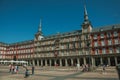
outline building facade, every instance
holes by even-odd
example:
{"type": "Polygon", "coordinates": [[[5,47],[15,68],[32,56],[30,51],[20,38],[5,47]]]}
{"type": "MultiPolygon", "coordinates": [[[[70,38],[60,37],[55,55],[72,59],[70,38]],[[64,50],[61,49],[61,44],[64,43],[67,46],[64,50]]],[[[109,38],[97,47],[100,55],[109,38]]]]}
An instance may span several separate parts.
{"type": "Polygon", "coordinates": [[[84,20],[81,26],[83,28],[80,30],[78,30],[70,32],[62,33],[58,33],[54,35],[48,36],[43,36],[42,29],[41,20],[39,26],[38,31],[35,35],[35,36],[34,40],[25,41],[11,44],[2,43],[1,41],[0,46],[0,60],[13,60],[11,59],[18,60],[23,60],[28,61],[28,64],[38,66],[56,66],[54,65],[61,66],[75,66],[76,64],[80,64],[80,66],[83,64],[90,64],[94,66],[97,66],[103,64],[114,66],[120,63],[120,26],[119,24],[107,26],[103,26],[98,28],[93,28],[89,19],[88,18],[87,9],[86,11],[86,6],[84,6],[84,20]]]}

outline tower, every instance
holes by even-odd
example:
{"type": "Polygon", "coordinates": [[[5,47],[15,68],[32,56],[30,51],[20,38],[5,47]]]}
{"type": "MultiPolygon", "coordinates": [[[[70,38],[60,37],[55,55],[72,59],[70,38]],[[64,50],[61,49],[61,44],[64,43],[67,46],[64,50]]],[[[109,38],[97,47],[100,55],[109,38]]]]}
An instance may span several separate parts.
{"type": "Polygon", "coordinates": [[[92,30],[92,26],[90,21],[89,20],[87,11],[86,6],[86,4],[84,4],[84,20],[82,24],[82,33],[81,40],[82,38],[82,43],[83,51],[82,49],[83,54],[89,55],[90,53],[90,49],[89,49],[91,41],[90,40],[90,33],[92,30]]]}
{"type": "Polygon", "coordinates": [[[86,4],[84,4],[84,22],[82,24],[82,33],[88,33],[92,31],[92,26],[90,21],[89,20],[87,11],[86,6],[86,4]]]}
{"type": "Polygon", "coordinates": [[[38,27],[38,31],[35,35],[35,41],[40,40],[43,38],[44,38],[42,32],[42,23],[40,18],[40,23],[38,27]]]}

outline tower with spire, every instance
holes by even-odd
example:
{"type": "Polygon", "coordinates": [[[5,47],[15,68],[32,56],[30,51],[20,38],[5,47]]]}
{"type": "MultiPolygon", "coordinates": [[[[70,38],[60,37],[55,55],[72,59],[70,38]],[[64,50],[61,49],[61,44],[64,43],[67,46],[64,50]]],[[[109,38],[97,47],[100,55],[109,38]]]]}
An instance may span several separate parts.
{"type": "Polygon", "coordinates": [[[87,11],[86,6],[86,4],[84,4],[84,20],[82,24],[82,41],[83,39],[82,43],[83,51],[82,49],[83,54],[90,54],[89,49],[91,41],[89,40],[91,40],[90,37],[90,33],[92,30],[92,26],[90,21],[89,20],[87,11]]]}
{"type": "Polygon", "coordinates": [[[84,4],[84,22],[82,24],[82,33],[87,33],[91,32],[92,28],[91,22],[89,20],[87,11],[86,6],[86,4],[84,4]]]}
{"type": "Polygon", "coordinates": [[[35,41],[40,40],[43,38],[44,38],[42,32],[42,23],[40,18],[40,23],[38,27],[38,31],[35,35],[35,41]]]}

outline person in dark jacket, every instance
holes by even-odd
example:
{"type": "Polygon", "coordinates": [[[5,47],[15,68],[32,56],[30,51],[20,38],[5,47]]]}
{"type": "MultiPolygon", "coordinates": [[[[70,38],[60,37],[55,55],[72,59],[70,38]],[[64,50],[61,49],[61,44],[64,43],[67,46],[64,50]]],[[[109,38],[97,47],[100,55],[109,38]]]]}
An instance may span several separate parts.
{"type": "Polygon", "coordinates": [[[33,65],[32,67],[32,75],[34,75],[34,71],[35,67],[33,65]]]}
{"type": "Polygon", "coordinates": [[[24,78],[27,78],[29,76],[29,72],[27,68],[26,67],[25,76],[24,78]]]}

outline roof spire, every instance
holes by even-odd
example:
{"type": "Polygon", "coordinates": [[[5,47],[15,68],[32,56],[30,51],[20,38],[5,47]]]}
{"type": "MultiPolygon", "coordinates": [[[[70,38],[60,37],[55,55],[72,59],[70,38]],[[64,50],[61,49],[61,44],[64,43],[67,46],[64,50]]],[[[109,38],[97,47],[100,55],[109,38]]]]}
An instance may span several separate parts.
{"type": "Polygon", "coordinates": [[[38,32],[42,32],[42,27],[41,18],[40,20],[40,24],[39,25],[38,32]]]}
{"type": "Polygon", "coordinates": [[[86,3],[85,1],[84,8],[84,21],[88,21],[88,16],[86,7],[86,3]]]}

